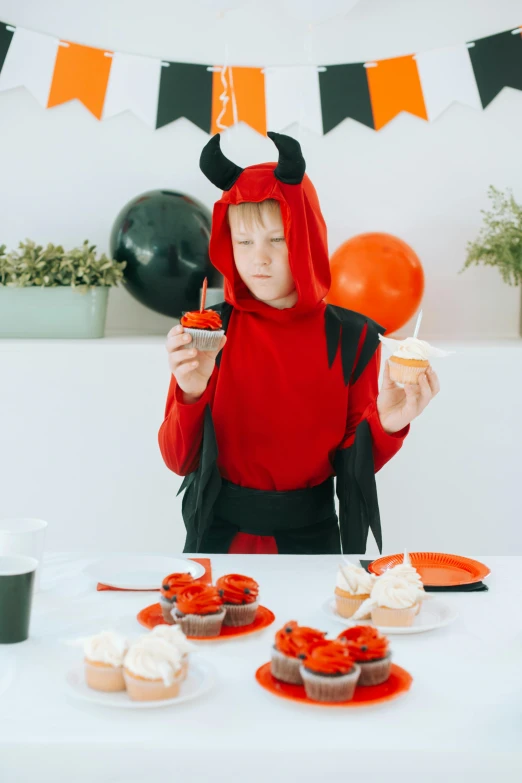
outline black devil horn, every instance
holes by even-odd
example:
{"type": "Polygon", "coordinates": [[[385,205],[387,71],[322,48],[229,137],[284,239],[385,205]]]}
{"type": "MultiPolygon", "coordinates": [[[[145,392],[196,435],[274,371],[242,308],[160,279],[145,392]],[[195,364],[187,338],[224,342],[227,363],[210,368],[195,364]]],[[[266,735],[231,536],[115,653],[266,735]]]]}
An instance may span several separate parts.
{"type": "Polygon", "coordinates": [[[226,158],[222,152],[220,146],[220,134],[218,133],[212,137],[203,149],[200,158],[200,169],[210,181],[220,189],[224,191],[230,190],[242,172],[244,170],[226,158]]]}
{"type": "Polygon", "coordinates": [[[290,136],[268,131],[267,135],[274,143],[278,149],[279,155],[278,164],[274,172],[275,177],[285,184],[300,184],[305,174],[306,164],[304,160],[299,142],[290,136]]]}

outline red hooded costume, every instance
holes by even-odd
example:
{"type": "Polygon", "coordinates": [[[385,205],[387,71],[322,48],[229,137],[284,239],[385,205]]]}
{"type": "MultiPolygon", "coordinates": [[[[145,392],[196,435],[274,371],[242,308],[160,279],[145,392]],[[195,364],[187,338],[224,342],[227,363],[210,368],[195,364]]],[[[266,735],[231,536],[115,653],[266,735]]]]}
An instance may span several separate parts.
{"type": "MultiPolygon", "coordinates": [[[[202,519],[201,498],[212,469],[214,485],[211,494],[215,502],[220,478],[236,486],[278,494],[318,486],[337,473],[337,492],[346,514],[343,546],[364,546],[369,525],[381,544],[374,475],[400,448],[410,427],[392,435],[382,429],[376,406],[380,353],[378,334],[385,330],[366,316],[324,303],[330,284],[327,232],[315,189],[306,174],[298,142],[280,134],[269,134],[279,149],[279,162],[255,165],[242,170],[222,156],[218,136],[213,137],[202,153],[201,167],[208,177],[225,191],[214,206],[210,247],[211,262],[224,276],[225,304],[214,307],[224,318],[227,340],[203,396],[194,404],[184,404],[175,377],[171,377],[164,420],[159,432],[160,449],[167,467],[179,475],[193,477],[182,484],[188,493],[192,482],[193,499],[185,498],[190,508],[184,516],[189,535],[185,552],[203,544],[203,528],[213,525],[208,501],[202,519]],[[236,271],[227,213],[228,205],[274,199],[280,204],[289,261],[298,296],[295,306],[280,310],[254,298],[236,271]],[[206,417],[208,434],[204,444],[214,453],[205,466],[199,465],[206,417]],[[370,446],[355,449],[356,429],[370,446]],[[349,542],[348,525],[358,532],[349,542]],[[366,514],[366,520],[353,518],[366,514]]],[[[226,552],[278,552],[274,536],[252,535],[235,529],[226,552]]]]}

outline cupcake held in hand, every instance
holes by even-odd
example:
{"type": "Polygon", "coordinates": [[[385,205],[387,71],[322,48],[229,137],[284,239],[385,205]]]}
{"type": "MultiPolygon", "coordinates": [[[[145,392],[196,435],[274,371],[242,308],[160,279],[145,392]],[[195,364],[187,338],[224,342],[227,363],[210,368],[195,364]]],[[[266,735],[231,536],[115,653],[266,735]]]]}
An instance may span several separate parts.
{"type": "Polygon", "coordinates": [[[345,561],[345,564],[339,565],[335,590],[335,598],[336,612],[341,616],[345,618],[350,618],[361,605],[370,595],[375,580],[375,576],[368,573],[362,568],[345,561]]]}
{"type": "Polygon", "coordinates": [[[361,669],[360,677],[357,684],[361,686],[369,686],[378,685],[386,681],[390,677],[391,663],[391,654],[388,639],[379,633],[377,629],[371,626],[352,626],[339,634],[337,638],[346,645],[353,659],[361,669]]]}
{"type": "Polygon", "coordinates": [[[271,673],[275,678],[287,683],[302,685],[303,681],[300,671],[300,666],[313,645],[324,642],[326,633],[307,627],[299,627],[296,621],[289,621],[281,630],[276,633],[274,646],[272,650],[271,667],[271,673]]]}
{"type": "Polygon", "coordinates": [[[352,700],[360,674],[360,668],[354,661],[346,644],[337,640],[332,640],[313,647],[300,667],[300,671],[308,698],[320,702],[342,702],[352,700]]]}
{"type": "Polygon", "coordinates": [[[175,621],[171,612],[175,606],[178,591],[194,582],[194,577],[189,573],[172,573],[164,579],[161,586],[159,603],[161,608],[163,618],[167,624],[172,625],[175,621]]]}
{"type": "Polygon", "coordinates": [[[193,637],[202,637],[206,638],[219,636],[226,612],[223,602],[216,587],[196,583],[188,586],[178,592],[176,604],[173,613],[174,618],[186,635],[193,637]]]}
{"type": "Polygon", "coordinates": [[[82,644],[84,651],[85,678],[88,686],[95,690],[107,692],[116,692],[125,690],[125,684],[123,674],[123,661],[128,649],[128,642],[126,638],[114,631],[103,631],[95,635],[72,642],[73,645],[82,644]]]}
{"type": "Polygon", "coordinates": [[[178,697],[181,684],[184,678],[182,656],[179,649],[165,639],[156,635],[148,634],[141,637],[132,644],[124,660],[123,674],[129,697],[136,701],[157,701],[178,697]]]}
{"type": "Polygon", "coordinates": [[[249,625],[254,622],[259,603],[258,597],[259,589],[257,582],[249,577],[237,574],[230,574],[219,578],[216,583],[216,587],[226,610],[224,625],[238,627],[249,625]]]}
{"type": "Polygon", "coordinates": [[[428,343],[415,337],[409,337],[403,340],[397,340],[379,335],[380,341],[393,352],[388,361],[391,380],[402,384],[419,384],[418,378],[421,373],[426,371],[430,364],[429,359],[433,357],[444,357],[454,353],[435,348],[428,343]]]}

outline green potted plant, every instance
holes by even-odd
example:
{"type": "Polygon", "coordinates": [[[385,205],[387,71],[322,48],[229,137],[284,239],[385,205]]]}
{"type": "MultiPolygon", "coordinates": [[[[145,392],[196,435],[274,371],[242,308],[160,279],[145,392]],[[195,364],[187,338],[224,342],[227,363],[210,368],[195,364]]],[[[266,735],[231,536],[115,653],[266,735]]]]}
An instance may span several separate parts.
{"type": "Polygon", "coordinates": [[[87,240],[79,247],[66,252],[62,246],[50,244],[44,247],[30,240],[20,243],[16,251],[6,252],[5,245],[0,246],[0,337],[63,338],[102,338],[104,334],[109,288],[121,282],[126,263],[110,259],[104,254],[96,258],[96,245],[90,245],[87,240]]]}
{"type": "MultiPolygon", "coordinates": [[[[488,190],[488,197],[493,201],[490,211],[482,210],[484,220],[479,235],[475,241],[468,243],[467,258],[461,272],[472,265],[484,264],[497,267],[504,281],[510,285],[519,286],[522,282],[522,207],[515,200],[510,189],[505,194],[491,185],[488,190]]],[[[521,304],[521,317],[519,331],[522,336],[522,301],[521,304]]]]}

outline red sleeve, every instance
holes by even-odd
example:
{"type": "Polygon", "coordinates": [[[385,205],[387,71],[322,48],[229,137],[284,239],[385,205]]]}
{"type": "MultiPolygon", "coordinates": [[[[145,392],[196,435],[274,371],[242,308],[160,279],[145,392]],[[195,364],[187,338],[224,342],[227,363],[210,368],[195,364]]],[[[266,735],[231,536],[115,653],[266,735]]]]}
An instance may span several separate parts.
{"type": "MultiPolygon", "coordinates": [[[[378,383],[381,355],[381,348],[380,344],[363,372],[355,383],[351,383],[349,389],[347,422],[344,439],[340,448],[348,448],[354,441],[356,428],[360,422],[366,419],[369,423],[373,444],[373,453],[375,472],[377,472],[399,451],[410,428],[410,424],[398,432],[391,434],[384,431],[378,414],[376,401],[379,392],[378,383]]],[[[365,338],[366,328],[362,333],[358,350],[357,359],[365,338]]]]}
{"type": "Polygon", "coordinates": [[[205,407],[213,400],[216,374],[215,368],[205,391],[197,402],[190,404],[184,403],[182,397],[183,393],[177,384],[175,377],[172,374],[166,404],[165,417],[158,434],[160,450],[167,467],[175,473],[181,476],[185,476],[198,468],[203,429],[205,407]]]}

